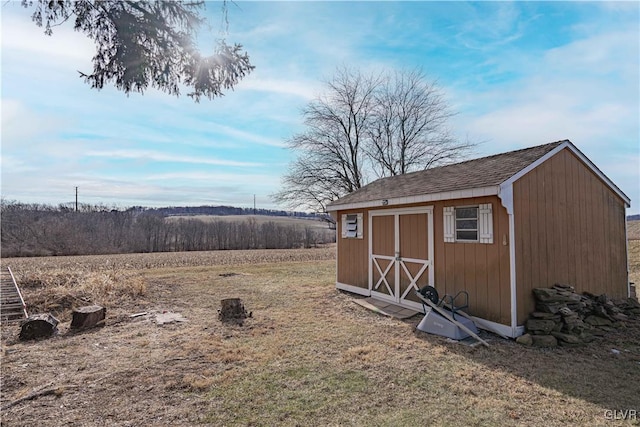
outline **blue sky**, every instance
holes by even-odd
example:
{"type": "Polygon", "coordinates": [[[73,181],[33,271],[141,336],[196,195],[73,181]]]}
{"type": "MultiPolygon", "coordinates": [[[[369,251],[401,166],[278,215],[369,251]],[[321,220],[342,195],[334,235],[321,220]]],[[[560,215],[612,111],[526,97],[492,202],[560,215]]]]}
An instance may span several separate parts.
{"type": "MultiPolygon", "coordinates": [[[[55,28],[53,37],[44,36],[17,2],[2,2],[1,114],[2,118],[1,192],[4,199],[55,204],[73,201],[76,185],[82,202],[120,206],[219,205],[252,206],[254,193],[259,207],[277,208],[268,196],[279,189],[281,179],[294,155],[285,148],[285,140],[303,129],[300,109],[322,90],[322,81],[330,78],[338,65],[370,70],[422,67],[429,77],[438,82],[452,108],[458,113],[449,125],[459,138],[480,142],[472,158],[564,139],[569,139],[633,200],[628,213],[640,213],[640,2],[238,2],[229,6],[229,41],[243,44],[257,69],[224,97],[195,103],[185,96],[178,98],[154,91],[128,96],[111,88],[94,91],[79,78],[76,70],[91,71],[92,42],[66,25],[55,28]]],[[[220,2],[208,2],[206,12],[214,27],[212,34],[201,36],[201,45],[212,44],[221,21],[220,2]]]]}

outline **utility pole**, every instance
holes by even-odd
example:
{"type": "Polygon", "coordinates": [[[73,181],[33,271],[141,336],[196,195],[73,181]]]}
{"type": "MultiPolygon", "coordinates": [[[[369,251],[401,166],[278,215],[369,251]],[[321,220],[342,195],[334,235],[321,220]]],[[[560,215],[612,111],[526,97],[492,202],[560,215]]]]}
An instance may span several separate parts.
{"type": "Polygon", "coordinates": [[[76,185],[75,190],[75,212],[78,212],[78,188],[76,185]]]}
{"type": "Polygon", "coordinates": [[[254,203],[253,214],[256,215],[256,196],[254,193],[254,203]]]}

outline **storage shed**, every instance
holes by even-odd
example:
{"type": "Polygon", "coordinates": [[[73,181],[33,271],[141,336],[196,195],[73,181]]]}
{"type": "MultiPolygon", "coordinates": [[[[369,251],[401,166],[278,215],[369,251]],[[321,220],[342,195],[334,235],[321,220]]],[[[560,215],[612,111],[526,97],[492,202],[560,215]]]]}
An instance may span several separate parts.
{"type": "Polygon", "coordinates": [[[415,295],[416,290],[428,284],[435,287],[440,294],[454,295],[463,290],[469,293],[469,314],[483,320],[482,325],[504,335],[516,337],[523,333],[525,320],[535,307],[532,289],[560,283],[574,286],[577,292],[603,293],[613,298],[627,297],[629,293],[626,233],[626,208],[630,206],[630,199],[568,140],[538,146],[412,173],[380,179],[331,203],[327,208],[337,222],[337,288],[361,295],[371,296],[421,311],[422,305],[415,295]]]}

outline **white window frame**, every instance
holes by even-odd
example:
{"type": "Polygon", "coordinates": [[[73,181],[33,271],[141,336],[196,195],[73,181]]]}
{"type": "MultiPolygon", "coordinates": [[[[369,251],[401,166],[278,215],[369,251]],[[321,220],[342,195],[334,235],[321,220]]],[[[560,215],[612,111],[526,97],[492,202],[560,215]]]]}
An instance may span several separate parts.
{"type": "Polygon", "coordinates": [[[462,242],[475,243],[479,242],[479,210],[480,210],[478,205],[469,205],[465,206],[456,206],[454,209],[454,216],[455,226],[454,224],[455,240],[457,242],[462,242]],[[463,209],[476,209],[476,218],[458,218],[457,212],[463,209]],[[471,220],[476,220],[476,229],[464,229],[458,228],[458,221],[468,221],[471,220]],[[463,232],[468,232],[475,231],[476,235],[476,239],[464,239],[458,238],[458,231],[463,232]]]}
{"type": "MultiPolygon", "coordinates": [[[[493,244],[493,227],[492,204],[488,203],[486,204],[443,207],[443,221],[444,241],[450,243],[458,242],[463,243],[472,243],[493,244]],[[477,208],[477,227],[475,230],[477,233],[477,239],[473,240],[469,239],[457,239],[457,231],[474,231],[472,230],[457,229],[457,223],[458,219],[456,215],[456,209],[463,209],[466,208],[477,208]]],[[[466,220],[474,218],[461,218],[458,220],[466,220]]]]}
{"type": "Polygon", "coordinates": [[[363,213],[354,213],[352,214],[342,214],[342,224],[341,237],[351,239],[363,239],[363,213]]]}

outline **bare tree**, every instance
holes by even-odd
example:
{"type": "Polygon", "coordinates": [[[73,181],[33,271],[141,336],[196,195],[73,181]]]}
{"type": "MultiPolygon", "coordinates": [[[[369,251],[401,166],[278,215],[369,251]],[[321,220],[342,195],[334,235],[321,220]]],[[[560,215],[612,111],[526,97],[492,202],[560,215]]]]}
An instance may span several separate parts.
{"type": "Polygon", "coordinates": [[[287,143],[298,155],[283,178],[282,189],[273,196],[276,201],[289,207],[324,211],[328,203],[367,184],[369,177],[380,177],[396,175],[453,162],[463,157],[474,144],[466,142],[457,142],[449,131],[447,120],[453,115],[436,84],[428,82],[422,70],[390,72],[383,75],[365,74],[353,69],[341,68],[326,85],[325,93],[310,103],[303,111],[305,131],[292,137],[287,143]]]}
{"type": "Polygon", "coordinates": [[[446,123],[453,115],[442,94],[435,82],[429,82],[421,69],[389,72],[376,93],[372,124],[369,130],[368,153],[372,166],[372,170],[378,177],[393,176],[457,161],[466,154],[473,144],[456,141],[446,123]]]}
{"type": "Polygon", "coordinates": [[[365,146],[372,117],[375,91],[380,83],[380,78],[366,75],[347,68],[340,68],[332,79],[326,82],[326,92],[310,103],[302,112],[307,130],[292,137],[288,142],[289,147],[299,153],[299,157],[293,162],[289,171],[283,179],[283,189],[274,196],[275,200],[283,204],[315,210],[324,210],[325,204],[341,195],[359,189],[366,183],[365,164],[365,146]]]}

